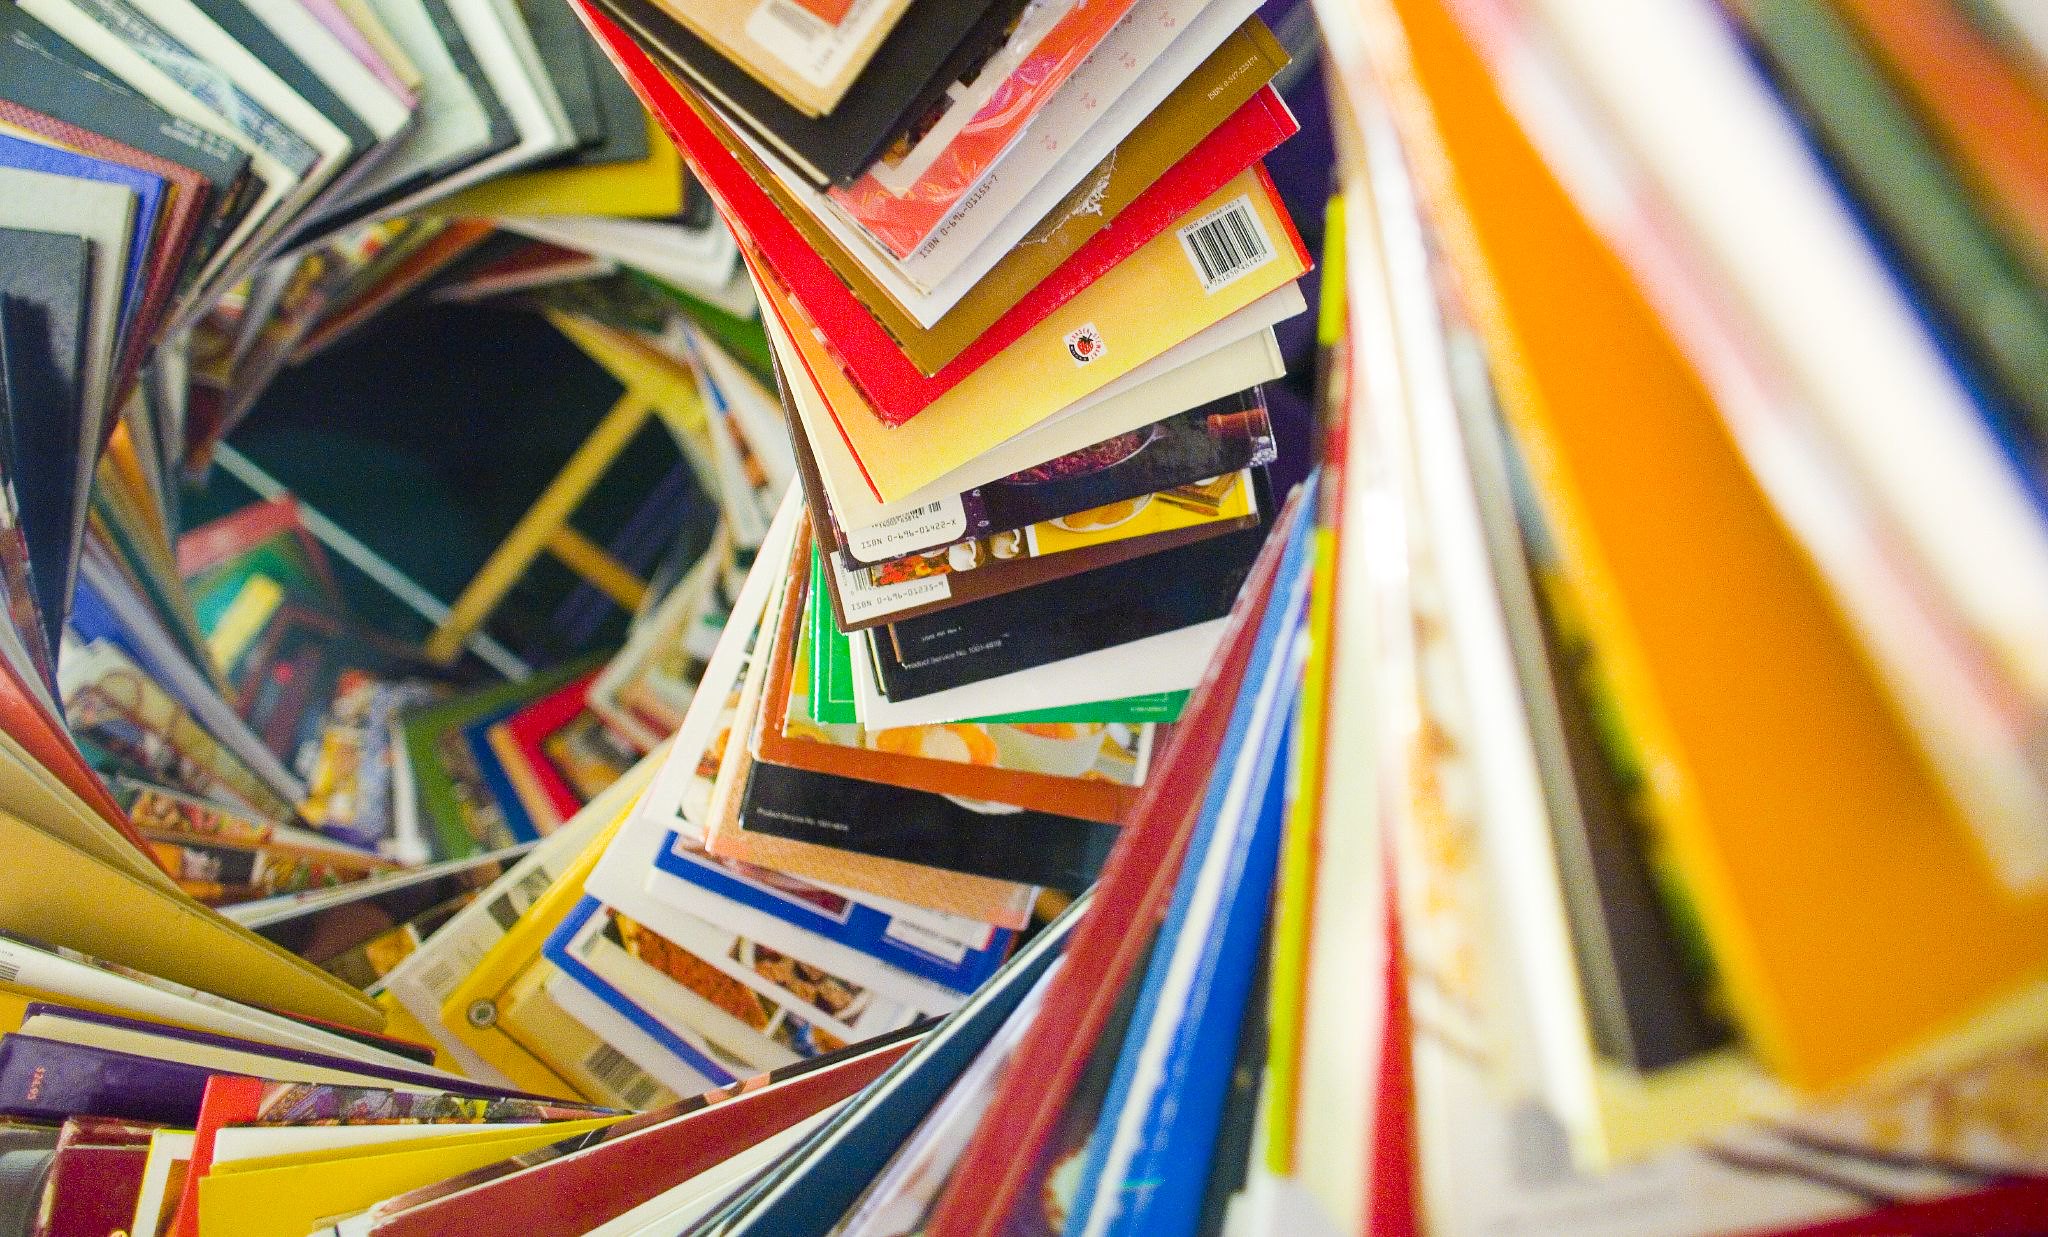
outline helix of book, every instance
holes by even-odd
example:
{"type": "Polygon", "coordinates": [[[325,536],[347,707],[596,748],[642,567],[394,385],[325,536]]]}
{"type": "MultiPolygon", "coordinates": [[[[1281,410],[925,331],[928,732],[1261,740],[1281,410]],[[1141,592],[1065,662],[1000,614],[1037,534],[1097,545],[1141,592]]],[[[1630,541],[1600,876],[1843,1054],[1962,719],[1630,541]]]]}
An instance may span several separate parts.
{"type": "Polygon", "coordinates": [[[0,16],[0,1237],[405,1237],[486,1232],[889,1236],[2044,1233],[2048,1223],[2048,11],[2028,0],[176,0],[172,0],[8,0],[0,16]]]}

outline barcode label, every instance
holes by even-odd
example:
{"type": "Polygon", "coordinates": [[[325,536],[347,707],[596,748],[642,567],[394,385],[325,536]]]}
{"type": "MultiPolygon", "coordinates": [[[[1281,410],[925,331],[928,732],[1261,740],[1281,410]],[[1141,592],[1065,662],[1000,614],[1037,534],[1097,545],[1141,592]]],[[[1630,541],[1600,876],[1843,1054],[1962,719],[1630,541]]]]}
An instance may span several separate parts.
{"type": "Polygon", "coordinates": [[[960,540],[967,532],[967,517],[964,502],[959,496],[947,496],[912,509],[868,527],[849,530],[847,537],[848,550],[858,562],[869,564],[960,540]]]}
{"type": "Polygon", "coordinates": [[[15,961],[8,959],[0,959],[0,982],[13,983],[19,979],[20,969],[15,961]]]}
{"type": "Polygon", "coordinates": [[[600,1044],[583,1061],[584,1068],[600,1083],[631,1108],[644,1108],[651,1104],[660,1092],[661,1085],[622,1053],[608,1044],[600,1044]]]}
{"type": "Polygon", "coordinates": [[[1275,253],[1248,195],[1243,195],[1178,231],[1178,235],[1194,266],[1206,293],[1213,293],[1273,260],[1275,253]]]}

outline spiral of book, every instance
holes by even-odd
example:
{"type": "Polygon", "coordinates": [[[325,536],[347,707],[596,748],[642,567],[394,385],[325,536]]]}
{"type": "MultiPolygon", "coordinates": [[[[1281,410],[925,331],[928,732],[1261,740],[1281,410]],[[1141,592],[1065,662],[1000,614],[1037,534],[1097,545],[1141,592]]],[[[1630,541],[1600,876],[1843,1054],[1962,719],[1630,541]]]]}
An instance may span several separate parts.
{"type": "Polygon", "coordinates": [[[0,0],[0,1237],[411,1237],[481,1233],[810,1237],[1699,1237],[2048,1233],[2048,7],[2015,0],[0,0]]]}

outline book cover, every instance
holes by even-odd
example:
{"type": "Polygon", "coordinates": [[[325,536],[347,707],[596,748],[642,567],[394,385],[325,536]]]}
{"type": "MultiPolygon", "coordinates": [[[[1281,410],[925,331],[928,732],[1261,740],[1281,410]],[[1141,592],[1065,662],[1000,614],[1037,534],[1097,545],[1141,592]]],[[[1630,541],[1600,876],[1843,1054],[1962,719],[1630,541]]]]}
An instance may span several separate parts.
{"type": "Polygon", "coordinates": [[[67,1120],[62,1127],[33,1237],[99,1237],[127,1230],[141,1189],[154,1125],[86,1118],[67,1120]]]}
{"type": "Polygon", "coordinates": [[[1254,387],[1110,438],[932,504],[933,509],[863,527],[842,529],[827,520],[831,513],[808,441],[798,434],[793,440],[814,528],[847,566],[876,564],[972,538],[979,538],[1273,462],[1277,452],[1261,388],[1254,387]]]}
{"type": "Polygon", "coordinates": [[[752,740],[756,758],[787,767],[979,800],[994,800],[1019,807],[1114,823],[1126,814],[1143,779],[1154,737],[1148,727],[1100,723],[962,723],[939,727],[868,731],[858,725],[825,727],[809,721],[806,697],[810,689],[807,651],[801,647],[801,622],[807,611],[800,596],[789,599],[773,649],[760,724],[752,740]]]}
{"type": "Polygon", "coordinates": [[[831,113],[861,75],[885,39],[910,7],[910,0],[834,0],[826,4],[801,0],[657,0],[659,7],[723,56],[807,117],[815,118],[831,113]]]}
{"type": "Polygon", "coordinates": [[[94,1116],[183,1126],[196,1121],[206,1085],[216,1071],[178,1062],[13,1033],[0,1038],[0,1114],[55,1123],[76,1116],[94,1116]]]}
{"type": "MultiPolygon", "coordinates": [[[[1051,206],[1014,248],[995,261],[941,313],[915,316],[900,302],[905,293],[877,274],[728,128],[713,109],[696,107],[696,115],[921,372],[933,376],[970,350],[989,355],[1008,343],[1293,132],[1296,124],[1273,92],[1261,90],[1287,58],[1261,23],[1253,21],[1236,32],[1062,200],[1051,206]],[[1125,211],[1139,205],[1144,211],[1124,220],[1125,211]]],[[[846,294],[826,283],[797,285],[805,301],[846,294]]],[[[737,210],[747,199],[737,187],[721,197],[737,210]]],[[[756,239],[765,245],[770,239],[756,229],[756,239]]]]}
{"type": "MultiPolygon", "coordinates": [[[[1207,0],[1114,0],[1106,4],[1030,6],[1013,27],[1005,44],[979,72],[971,89],[941,100],[918,121],[907,144],[891,150],[851,184],[831,190],[832,200],[887,250],[900,258],[908,255],[1015,142],[1025,138],[1040,110],[1091,57],[1120,24],[1173,31],[1207,0]]],[[[1112,45],[1098,65],[1134,75],[1150,63],[1141,54],[1112,45]]],[[[1108,107],[1115,106],[1116,88],[1091,77],[1084,85],[1108,107]]]]}
{"type": "MultiPolygon", "coordinates": [[[[838,891],[779,872],[717,859],[678,834],[669,834],[656,852],[646,886],[649,896],[710,922],[801,955],[807,954],[905,1002],[938,1008],[972,991],[1001,965],[1013,937],[1009,930],[978,923],[979,937],[962,941],[927,927],[920,916],[898,914],[838,891]],[[913,977],[931,988],[903,982],[901,976],[913,977]]],[[[667,917],[643,915],[658,932],[668,923],[667,917]]]]}
{"type": "Polygon", "coordinates": [[[659,8],[642,0],[608,0],[603,6],[607,18],[621,23],[733,117],[792,158],[816,184],[847,183],[868,167],[926,106],[981,61],[1018,5],[1012,0],[971,0],[965,3],[920,0],[894,25],[841,105],[818,117],[807,117],[713,50],[659,8]]]}
{"type": "Polygon", "coordinates": [[[775,765],[757,760],[752,764],[740,806],[740,829],[966,874],[1077,893],[1092,882],[1115,842],[1118,828],[1098,822],[775,765]]]}
{"type": "Polygon", "coordinates": [[[926,616],[992,598],[1016,595],[1091,571],[1139,560],[1257,526],[1261,517],[1253,470],[1241,471],[1108,503],[1033,524],[866,566],[847,566],[836,556],[830,560],[825,583],[832,596],[835,624],[844,633],[926,616]]]}
{"type": "Polygon", "coordinates": [[[875,667],[886,698],[901,701],[1111,648],[1218,619],[1228,614],[1270,528],[1264,525],[1061,580],[1023,594],[1002,595],[921,618],[900,619],[874,634],[875,667]]]}

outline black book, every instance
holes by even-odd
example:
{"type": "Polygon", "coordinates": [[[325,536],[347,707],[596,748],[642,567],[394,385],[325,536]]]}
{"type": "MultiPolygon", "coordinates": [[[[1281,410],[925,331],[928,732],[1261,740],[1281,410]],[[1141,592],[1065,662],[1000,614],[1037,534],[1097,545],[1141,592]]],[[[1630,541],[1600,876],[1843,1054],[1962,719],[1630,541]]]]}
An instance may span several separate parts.
{"type": "Polygon", "coordinates": [[[71,577],[72,529],[85,496],[75,491],[80,453],[83,449],[82,378],[90,284],[90,247],[84,237],[0,227],[0,296],[8,307],[9,350],[19,378],[12,391],[7,450],[14,464],[18,516],[34,571],[37,599],[51,648],[56,649],[68,603],[63,588],[71,577]]]}
{"type": "Polygon", "coordinates": [[[352,159],[376,145],[376,137],[360,115],[348,105],[322,79],[240,0],[194,0],[195,5],[212,21],[275,74],[319,114],[340,129],[350,144],[352,159]]]}
{"type": "Polygon", "coordinates": [[[19,522],[20,504],[17,487],[20,470],[12,451],[12,425],[20,403],[16,395],[36,385],[41,324],[31,323],[21,305],[0,294],[0,608],[28,650],[29,664],[14,667],[17,673],[41,681],[55,693],[55,646],[48,642],[53,626],[44,618],[34,580],[34,565],[19,522]]]}
{"type": "Polygon", "coordinates": [[[555,162],[566,164],[576,162],[576,154],[599,144],[604,138],[604,117],[597,102],[594,80],[582,45],[590,38],[569,6],[560,0],[515,0],[515,7],[526,24],[546,74],[564,110],[573,137],[570,151],[555,162]]]}
{"type": "Polygon", "coordinates": [[[592,148],[578,153],[573,162],[579,165],[588,166],[640,161],[647,158],[650,152],[646,113],[631,86],[581,23],[577,22],[581,50],[589,70],[604,131],[602,140],[592,148]]]}
{"type": "Polygon", "coordinates": [[[740,808],[741,825],[749,831],[978,876],[1052,888],[1076,894],[1093,882],[1120,832],[1117,826],[846,778],[755,761],[751,767],[740,808]]]}
{"type": "Polygon", "coordinates": [[[1021,0],[916,0],[890,32],[839,105],[824,117],[808,118],[645,0],[596,0],[599,5],[659,59],[663,59],[738,124],[774,148],[817,187],[851,183],[918,120],[951,85],[979,65],[1000,42],[1021,0]]]}
{"type": "Polygon", "coordinates": [[[0,3],[0,98],[113,139],[201,173],[211,186],[208,224],[201,231],[189,269],[196,269],[238,222],[264,186],[250,170],[248,155],[217,133],[169,113],[99,69],[95,62],[66,40],[13,4],[0,3]]]}

